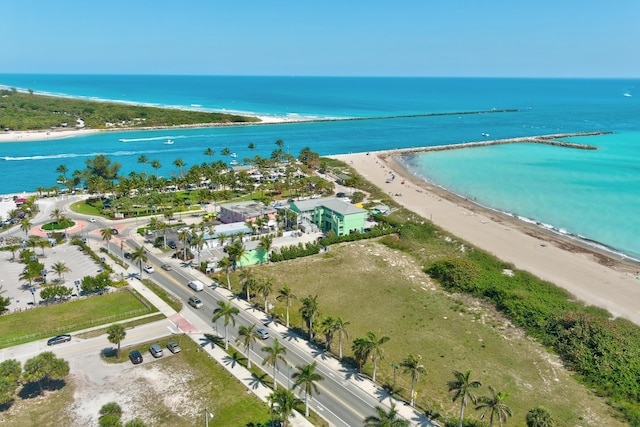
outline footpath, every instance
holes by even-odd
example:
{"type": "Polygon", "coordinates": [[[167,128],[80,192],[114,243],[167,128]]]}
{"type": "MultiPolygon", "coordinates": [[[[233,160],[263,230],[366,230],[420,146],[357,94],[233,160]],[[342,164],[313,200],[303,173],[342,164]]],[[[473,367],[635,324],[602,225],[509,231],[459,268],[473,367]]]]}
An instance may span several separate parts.
{"type": "MultiPolygon", "coordinates": [[[[415,426],[438,427],[438,424],[428,419],[424,414],[408,405],[403,401],[396,399],[383,389],[369,379],[357,374],[357,370],[347,369],[341,364],[339,360],[331,356],[321,357],[318,363],[324,365],[332,370],[336,376],[341,376],[343,380],[364,391],[379,401],[379,405],[387,410],[394,404],[397,412],[403,418],[415,426]]],[[[178,314],[140,281],[134,279],[129,281],[131,286],[155,306],[184,333],[197,343],[207,342],[204,333],[213,334],[212,326],[188,310],[183,310],[178,314]]],[[[266,401],[272,390],[261,384],[257,385],[255,380],[247,369],[237,364],[226,363],[228,356],[226,352],[217,346],[213,345],[203,348],[209,355],[224,367],[251,391],[258,396],[261,400],[266,401]]],[[[213,286],[213,291],[221,299],[233,301],[234,305],[256,320],[258,324],[268,324],[268,328],[276,332],[280,335],[290,335],[288,328],[277,322],[271,322],[264,313],[256,309],[244,300],[234,298],[233,294],[225,288],[218,286],[213,286]]],[[[288,345],[293,345],[302,351],[310,355],[319,355],[318,349],[311,345],[306,339],[299,338],[288,341],[288,345]]],[[[303,415],[296,412],[294,417],[290,418],[290,425],[294,427],[313,426],[303,415]]],[[[191,269],[188,274],[206,284],[210,284],[212,280],[204,274],[195,269],[191,269]]],[[[144,237],[132,233],[131,237],[140,245],[144,245],[144,237]]],[[[163,253],[158,249],[146,247],[149,252],[160,257],[163,253]]],[[[120,266],[115,265],[115,272],[125,271],[120,266]]]]}

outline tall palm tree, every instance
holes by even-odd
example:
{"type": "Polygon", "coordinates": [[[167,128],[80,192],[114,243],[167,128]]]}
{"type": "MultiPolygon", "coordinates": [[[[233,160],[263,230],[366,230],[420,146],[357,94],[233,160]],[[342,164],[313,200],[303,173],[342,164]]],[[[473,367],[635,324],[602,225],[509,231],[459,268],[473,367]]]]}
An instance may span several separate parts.
{"type": "Polygon", "coordinates": [[[289,311],[292,300],[296,298],[288,284],[285,284],[278,292],[277,300],[284,300],[286,304],[286,327],[289,328],[289,311]]]}
{"type": "Polygon", "coordinates": [[[229,290],[231,290],[230,279],[230,271],[232,267],[232,263],[229,257],[222,257],[219,262],[218,260],[217,266],[220,268],[225,270],[225,272],[227,280],[227,286],[229,290]]]}
{"type": "Polygon", "coordinates": [[[425,373],[426,371],[423,364],[421,364],[422,357],[419,355],[414,355],[413,353],[409,353],[409,354],[399,365],[403,368],[403,372],[411,375],[411,390],[410,405],[413,407],[415,403],[415,383],[420,373],[425,373]]]}
{"type": "Polygon", "coordinates": [[[309,296],[301,299],[302,306],[300,307],[299,311],[303,318],[307,322],[309,329],[309,337],[310,341],[313,341],[313,326],[314,318],[319,312],[317,299],[317,295],[313,296],[309,295],[309,296]]]}
{"type": "Polygon", "coordinates": [[[67,267],[65,263],[62,261],[60,261],[52,265],[52,271],[56,273],[58,276],[60,281],[63,279],[64,273],[69,272],[71,271],[69,267],[67,267]]]}
{"type": "Polygon", "coordinates": [[[162,167],[162,165],[159,160],[154,160],[149,164],[155,169],[156,173],[156,179],[158,176],[158,169],[162,167]]]}
{"type": "Polygon", "coordinates": [[[452,399],[454,403],[460,398],[461,405],[459,419],[459,427],[462,427],[465,408],[470,400],[474,405],[477,404],[477,397],[472,391],[481,387],[480,381],[471,381],[470,378],[471,371],[468,370],[464,373],[457,371],[453,371],[454,378],[456,379],[447,383],[449,393],[453,395],[452,399]]]}
{"type": "Polygon", "coordinates": [[[109,227],[100,230],[101,235],[103,240],[107,242],[106,247],[107,245],[107,250],[109,253],[109,243],[113,236],[113,230],[109,227]]]}
{"type": "Polygon", "coordinates": [[[260,281],[258,290],[263,298],[264,304],[265,313],[268,314],[269,312],[268,302],[268,298],[272,291],[273,287],[273,278],[267,278],[260,281]]]}
{"type": "Polygon", "coordinates": [[[225,301],[217,301],[218,308],[214,310],[214,315],[212,319],[214,323],[219,319],[223,317],[224,318],[225,334],[225,350],[228,350],[228,325],[230,320],[235,327],[235,316],[239,314],[239,309],[233,306],[232,305],[231,301],[223,302],[225,301]]]}
{"type": "Polygon", "coordinates": [[[178,233],[178,237],[179,241],[181,241],[183,245],[183,258],[185,261],[187,260],[186,255],[187,248],[187,244],[190,239],[192,235],[191,231],[190,230],[186,228],[182,228],[178,233]]]}
{"type": "Polygon", "coordinates": [[[260,238],[259,248],[265,251],[266,255],[266,261],[268,262],[270,258],[269,257],[270,251],[272,247],[273,243],[273,237],[270,235],[266,235],[260,238]]]}
{"type": "Polygon", "coordinates": [[[194,233],[191,240],[191,244],[195,246],[198,252],[198,269],[200,269],[200,260],[201,252],[206,242],[204,238],[204,233],[194,233]]]}
{"type": "Polygon", "coordinates": [[[279,360],[286,363],[284,356],[286,353],[286,348],[282,347],[277,339],[275,339],[272,347],[266,347],[262,348],[262,352],[268,353],[263,360],[262,365],[266,365],[273,366],[273,389],[277,391],[277,379],[276,381],[278,371],[277,366],[279,360]]]}
{"type": "Polygon", "coordinates": [[[203,154],[209,156],[210,158],[211,163],[212,161],[212,159],[215,154],[215,153],[209,146],[204,152],[203,154]]]}
{"type": "Polygon", "coordinates": [[[20,226],[21,230],[25,232],[25,235],[28,239],[28,234],[31,228],[32,228],[32,224],[29,220],[28,218],[24,218],[20,223],[20,226]]]}
{"type": "Polygon", "coordinates": [[[145,175],[146,173],[146,165],[148,162],[148,158],[144,155],[140,155],[137,160],[137,164],[138,163],[145,165],[145,175]]]}
{"type": "Polygon", "coordinates": [[[140,278],[142,278],[142,264],[146,262],[147,261],[146,250],[143,246],[138,247],[138,248],[131,252],[131,258],[134,265],[137,261],[139,263],[140,273],[140,278]]]}
{"type": "Polygon", "coordinates": [[[334,318],[330,316],[326,316],[320,323],[320,328],[321,332],[325,335],[325,351],[331,352],[331,345],[333,338],[333,336],[336,330],[336,323],[334,318]]]}
{"type": "Polygon", "coordinates": [[[243,290],[245,293],[245,298],[249,304],[250,303],[251,293],[251,289],[256,285],[256,280],[253,274],[253,269],[243,269],[240,274],[240,282],[243,286],[243,290]]]}
{"type": "Polygon", "coordinates": [[[370,354],[372,358],[373,364],[373,374],[372,379],[375,383],[376,380],[377,362],[378,359],[384,359],[384,351],[382,345],[389,341],[391,339],[387,336],[383,336],[379,338],[372,332],[367,332],[365,338],[369,345],[370,349],[370,354]]]}
{"type": "Polygon", "coordinates": [[[367,339],[363,337],[359,337],[354,339],[352,345],[352,351],[357,362],[359,367],[359,371],[361,374],[364,365],[368,359],[370,354],[371,350],[369,343],[367,339]]]}
{"type": "Polygon", "coordinates": [[[36,245],[42,249],[42,256],[46,255],[45,254],[45,248],[50,247],[50,244],[48,240],[46,239],[39,239],[36,241],[36,245]]]}
{"type": "Polygon", "coordinates": [[[57,223],[62,215],[62,211],[61,210],[56,208],[52,210],[49,216],[52,219],[57,223]]]}
{"type": "Polygon", "coordinates": [[[66,165],[62,164],[56,168],[56,172],[61,173],[63,174],[63,178],[66,183],[66,174],[68,171],[68,169],[66,165]]]}
{"type": "Polygon", "coordinates": [[[285,389],[281,389],[271,393],[267,398],[275,413],[280,417],[283,427],[287,427],[289,424],[289,419],[292,415],[296,406],[302,403],[302,401],[296,397],[292,391],[285,389]]]}
{"type": "Polygon", "coordinates": [[[478,404],[475,409],[483,411],[480,418],[483,420],[488,413],[490,417],[489,427],[493,426],[494,417],[497,418],[499,426],[502,427],[503,422],[506,422],[508,416],[512,416],[512,410],[502,402],[509,396],[509,392],[498,392],[491,386],[489,386],[489,390],[492,396],[481,396],[478,400],[478,404]]]}
{"type": "Polygon", "coordinates": [[[398,418],[399,414],[394,404],[393,403],[388,413],[382,406],[376,406],[375,408],[377,415],[368,416],[364,420],[364,427],[406,427],[410,426],[409,421],[398,418]]]}
{"type": "Polygon", "coordinates": [[[347,339],[350,337],[346,328],[351,322],[345,322],[342,317],[338,317],[335,321],[335,331],[338,335],[339,354],[339,358],[341,361],[343,356],[342,347],[342,339],[343,337],[347,339]]]}
{"type": "Polygon", "coordinates": [[[541,406],[537,406],[528,411],[526,417],[526,421],[527,427],[553,427],[556,425],[555,421],[552,417],[550,412],[545,408],[541,406]]]}
{"type": "Polygon", "coordinates": [[[309,415],[309,408],[308,399],[314,392],[318,394],[318,390],[316,382],[321,381],[325,378],[315,372],[317,365],[315,361],[311,364],[297,367],[297,371],[291,376],[295,380],[293,388],[301,386],[305,393],[305,414],[307,418],[309,415]]]}
{"type": "Polygon", "coordinates": [[[256,325],[254,324],[250,326],[240,326],[238,330],[238,336],[235,343],[241,343],[244,347],[248,362],[247,368],[251,370],[251,360],[250,355],[253,343],[255,343],[257,339],[257,334],[255,330],[256,325]]]}
{"type": "Polygon", "coordinates": [[[121,341],[126,337],[126,332],[124,327],[120,324],[113,324],[107,328],[107,337],[110,343],[117,344],[117,350],[116,355],[119,359],[121,341]]]}
{"type": "Polygon", "coordinates": [[[172,164],[177,167],[178,167],[179,171],[179,177],[182,178],[183,176],[183,167],[187,164],[180,158],[176,158],[172,164]]]}

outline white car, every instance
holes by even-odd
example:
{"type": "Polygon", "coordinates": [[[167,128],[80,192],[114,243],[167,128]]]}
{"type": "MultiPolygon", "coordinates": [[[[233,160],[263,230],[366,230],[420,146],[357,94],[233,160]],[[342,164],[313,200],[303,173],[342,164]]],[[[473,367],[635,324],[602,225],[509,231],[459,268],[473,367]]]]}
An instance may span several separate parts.
{"type": "Polygon", "coordinates": [[[152,266],[147,264],[143,268],[144,271],[150,274],[155,272],[154,268],[152,266]]]}
{"type": "Polygon", "coordinates": [[[95,223],[96,221],[96,219],[92,217],[93,218],[89,218],[88,221],[92,223],[95,223]]]}

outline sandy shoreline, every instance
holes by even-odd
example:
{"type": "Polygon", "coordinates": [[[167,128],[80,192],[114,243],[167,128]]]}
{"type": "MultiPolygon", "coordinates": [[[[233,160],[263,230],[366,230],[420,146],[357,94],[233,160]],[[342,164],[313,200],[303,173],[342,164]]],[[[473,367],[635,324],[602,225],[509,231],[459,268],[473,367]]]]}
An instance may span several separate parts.
{"type": "Polygon", "coordinates": [[[516,266],[565,289],[584,303],[604,308],[617,317],[624,317],[640,325],[640,280],[635,278],[640,267],[583,245],[576,241],[548,232],[536,226],[479,206],[438,187],[429,184],[413,176],[392,158],[401,152],[394,150],[388,151],[330,156],[349,163],[364,177],[383,190],[392,195],[394,200],[456,236],[516,266]],[[386,182],[392,173],[397,176],[391,183],[386,182]]]}
{"type": "Polygon", "coordinates": [[[74,128],[50,130],[26,131],[8,131],[0,132],[0,143],[9,142],[25,142],[36,141],[55,140],[88,135],[106,132],[121,132],[138,131],[161,130],[171,130],[196,128],[261,125],[301,122],[307,120],[289,119],[280,117],[262,116],[254,116],[261,120],[261,122],[245,122],[223,123],[202,124],[167,126],[124,128],[92,129],[78,129],[74,128]]]}

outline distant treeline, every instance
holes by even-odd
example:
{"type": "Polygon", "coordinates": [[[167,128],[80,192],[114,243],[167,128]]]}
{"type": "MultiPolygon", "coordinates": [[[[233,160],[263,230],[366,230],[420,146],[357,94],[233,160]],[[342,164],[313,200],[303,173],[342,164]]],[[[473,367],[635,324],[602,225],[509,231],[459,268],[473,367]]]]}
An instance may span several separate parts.
{"type": "Polygon", "coordinates": [[[48,130],[58,128],[75,128],[78,119],[82,120],[85,127],[95,129],[134,127],[148,127],[205,124],[224,123],[259,122],[258,118],[226,114],[122,104],[107,102],[100,102],[40,95],[20,92],[14,89],[6,90],[0,90],[0,129],[23,131],[28,130],[48,130]]]}

